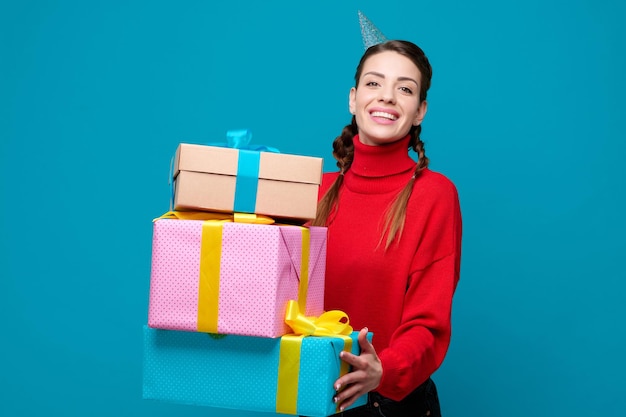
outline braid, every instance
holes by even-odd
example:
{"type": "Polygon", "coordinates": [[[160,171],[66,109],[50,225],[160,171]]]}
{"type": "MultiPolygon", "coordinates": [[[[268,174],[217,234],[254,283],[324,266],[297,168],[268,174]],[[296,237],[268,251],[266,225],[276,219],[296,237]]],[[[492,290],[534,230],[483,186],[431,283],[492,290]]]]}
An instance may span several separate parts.
{"type": "Polygon", "coordinates": [[[420,138],[421,129],[421,125],[417,125],[419,126],[414,126],[411,132],[411,139],[410,143],[412,148],[418,155],[418,162],[416,170],[415,177],[417,177],[422,170],[428,167],[429,163],[429,158],[426,156],[424,142],[420,138]]]}
{"type": "Polygon", "coordinates": [[[313,226],[327,226],[331,212],[337,208],[337,202],[339,194],[339,190],[343,182],[344,174],[350,167],[353,160],[354,148],[353,139],[357,132],[358,132],[355,117],[353,116],[351,124],[347,125],[343,128],[342,133],[333,141],[333,155],[337,161],[336,164],[339,169],[340,174],[333,183],[319,202],[318,205],[316,216],[312,223],[313,226]]]}
{"type": "Polygon", "coordinates": [[[355,117],[353,116],[351,124],[345,126],[339,136],[333,141],[333,155],[337,161],[336,165],[339,169],[341,173],[345,173],[351,166],[353,159],[354,150],[353,137],[357,134],[358,130],[357,130],[355,117]]]}

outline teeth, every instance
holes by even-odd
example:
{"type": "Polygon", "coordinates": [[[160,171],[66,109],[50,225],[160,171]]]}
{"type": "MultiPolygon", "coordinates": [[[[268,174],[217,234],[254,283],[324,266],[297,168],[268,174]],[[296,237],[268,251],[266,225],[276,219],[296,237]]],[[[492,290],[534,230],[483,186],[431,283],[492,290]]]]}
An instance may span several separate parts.
{"type": "Polygon", "coordinates": [[[379,111],[375,111],[370,114],[374,117],[381,117],[386,118],[392,120],[396,120],[397,118],[397,117],[389,113],[379,111]]]}

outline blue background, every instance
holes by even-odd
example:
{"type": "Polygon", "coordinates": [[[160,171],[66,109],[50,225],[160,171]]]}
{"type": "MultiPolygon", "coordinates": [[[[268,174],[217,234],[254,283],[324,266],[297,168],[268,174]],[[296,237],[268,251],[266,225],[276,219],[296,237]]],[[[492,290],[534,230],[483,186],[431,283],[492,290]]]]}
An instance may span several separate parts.
{"type": "Polygon", "coordinates": [[[464,220],[462,276],[455,299],[453,340],[446,360],[436,375],[445,416],[624,416],[626,330],[624,324],[625,185],[623,116],[626,112],[625,3],[614,1],[497,0],[421,2],[395,1],[226,2],[190,1],[23,1],[0,5],[0,144],[2,188],[0,310],[3,323],[0,360],[0,414],[4,416],[262,416],[141,400],[142,325],[147,321],[152,219],[168,210],[168,163],[177,144],[223,141],[227,129],[252,128],[255,143],[279,147],[283,152],[325,157],[325,169],[334,169],[330,143],[348,121],[347,96],[362,48],[356,10],[360,9],[390,38],[406,38],[422,45],[432,62],[434,75],[423,133],[432,168],[449,176],[459,188],[464,220]]]}

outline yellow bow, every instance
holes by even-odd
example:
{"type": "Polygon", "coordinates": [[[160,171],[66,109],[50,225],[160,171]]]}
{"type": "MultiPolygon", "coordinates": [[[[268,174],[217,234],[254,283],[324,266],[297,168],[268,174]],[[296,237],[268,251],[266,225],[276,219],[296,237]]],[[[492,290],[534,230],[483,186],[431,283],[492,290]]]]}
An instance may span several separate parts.
{"type": "Polygon", "coordinates": [[[271,224],[275,223],[274,219],[267,216],[250,213],[226,213],[210,212],[188,211],[168,211],[157,219],[200,220],[219,220],[227,222],[245,223],[254,224],[271,224]]]}
{"type": "Polygon", "coordinates": [[[309,336],[321,336],[350,335],[354,329],[349,324],[349,320],[347,314],[339,310],[332,310],[324,313],[317,317],[306,317],[300,310],[298,303],[294,300],[290,300],[287,305],[285,318],[285,322],[289,325],[295,334],[309,336]]]}
{"type": "MultiPolygon", "coordinates": [[[[349,323],[347,314],[339,310],[332,310],[324,313],[317,317],[307,317],[300,312],[299,304],[295,300],[290,300],[287,305],[285,321],[292,329],[294,334],[285,335],[281,338],[279,360],[276,402],[276,412],[283,414],[298,414],[298,394],[301,345],[306,336],[323,336],[338,337],[344,340],[344,351],[350,352],[354,341],[349,337],[353,331],[349,323]]],[[[348,362],[340,361],[339,376],[345,375],[349,369],[348,362]]]]}

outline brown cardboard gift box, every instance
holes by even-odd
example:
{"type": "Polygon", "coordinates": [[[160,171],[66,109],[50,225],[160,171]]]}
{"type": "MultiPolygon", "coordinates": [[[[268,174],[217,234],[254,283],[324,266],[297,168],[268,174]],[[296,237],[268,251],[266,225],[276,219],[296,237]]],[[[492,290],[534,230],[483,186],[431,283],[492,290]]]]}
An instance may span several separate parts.
{"type": "Polygon", "coordinates": [[[257,152],[255,151],[242,151],[231,148],[182,143],[178,146],[174,159],[173,176],[174,186],[173,209],[181,211],[190,210],[231,212],[236,211],[251,212],[279,218],[306,220],[314,219],[316,213],[317,201],[323,166],[322,158],[267,152],[258,152],[258,179],[256,183],[256,197],[253,210],[242,210],[236,206],[235,195],[240,152],[257,152]]]}

